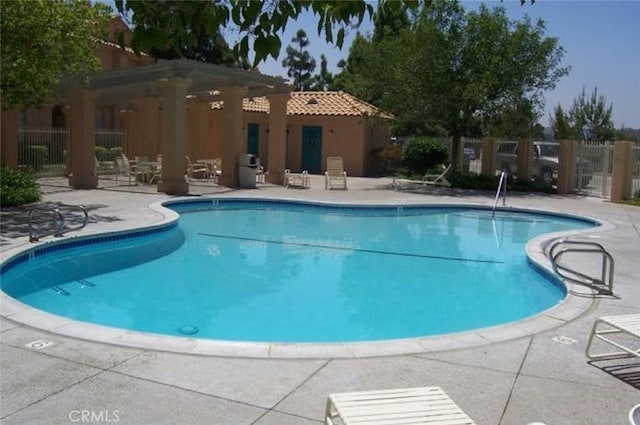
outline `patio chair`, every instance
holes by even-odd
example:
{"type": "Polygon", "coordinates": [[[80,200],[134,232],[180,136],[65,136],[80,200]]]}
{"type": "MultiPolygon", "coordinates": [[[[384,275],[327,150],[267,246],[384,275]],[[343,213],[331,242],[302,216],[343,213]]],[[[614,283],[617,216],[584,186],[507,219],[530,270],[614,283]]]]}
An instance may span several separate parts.
{"type": "Polygon", "coordinates": [[[592,360],[611,359],[630,357],[640,357],[640,313],[634,314],[626,314],[620,315],[599,317],[594,323],[585,352],[587,357],[592,360]],[[615,347],[619,350],[605,353],[593,354],[591,350],[594,340],[599,340],[615,347]],[[638,344],[633,347],[630,345],[634,341],[638,344]],[[617,337],[614,340],[613,336],[617,337]]]}
{"type": "Polygon", "coordinates": [[[341,188],[345,190],[347,189],[347,174],[344,169],[343,162],[343,158],[339,156],[331,156],[327,158],[327,169],[325,172],[325,190],[336,188],[341,188]]]}
{"type": "Polygon", "coordinates": [[[308,171],[304,170],[300,173],[292,173],[289,169],[285,169],[284,174],[284,185],[287,189],[291,186],[306,188],[310,187],[309,186],[309,178],[308,171]]]}
{"type": "Polygon", "coordinates": [[[139,183],[138,182],[138,178],[140,174],[134,166],[133,167],[124,153],[114,158],[115,174],[115,179],[116,185],[118,182],[118,177],[120,176],[127,177],[129,186],[131,185],[132,177],[135,184],[139,183]]]}
{"type": "Polygon", "coordinates": [[[151,162],[150,164],[152,171],[152,173],[148,182],[150,184],[160,181],[162,176],[162,154],[158,154],[155,163],[151,162]]]}
{"type": "Polygon", "coordinates": [[[256,183],[265,183],[265,171],[263,166],[261,165],[257,167],[256,174],[256,183]]]}
{"type": "Polygon", "coordinates": [[[222,158],[214,158],[213,161],[211,172],[211,176],[215,181],[217,184],[222,173],[222,158]]]}
{"type": "Polygon", "coordinates": [[[189,156],[185,156],[187,165],[186,168],[188,178],[210,178],[210,172],[209,168],[206,164],[202,163],[194,163],[191,161],[189,156]]]}
{"type": "Polygon", "coordinates": [[[423,177],[423,183],[426,185],[440,185],[448,187],[452,186],[448,180],[447,181],[446,175],[449,171],[451,167],[451,163],[439,174],[425,174],[423,177]]]}
{"type": "Polygon", "coordinates": [[[324,425],[337,425],[336,419],[340,420],[343,425],[356,424],[426,424],[471,425],[475,424],[452,400],[440,387],[420,387],[412,388],[340,393],[329,394],[326,404],[324,425]]]}

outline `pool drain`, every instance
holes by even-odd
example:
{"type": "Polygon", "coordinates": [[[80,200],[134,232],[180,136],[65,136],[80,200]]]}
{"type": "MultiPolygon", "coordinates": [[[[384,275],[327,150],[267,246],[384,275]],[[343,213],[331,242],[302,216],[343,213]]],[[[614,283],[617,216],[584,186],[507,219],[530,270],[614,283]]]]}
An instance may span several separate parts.
{"type": "Polygon", "coordinates": [[[198,333],[199,332],[199,328],[197,326],[185,325],[178,328],[178,332],[184,335],[193,335],[198,333]]]}

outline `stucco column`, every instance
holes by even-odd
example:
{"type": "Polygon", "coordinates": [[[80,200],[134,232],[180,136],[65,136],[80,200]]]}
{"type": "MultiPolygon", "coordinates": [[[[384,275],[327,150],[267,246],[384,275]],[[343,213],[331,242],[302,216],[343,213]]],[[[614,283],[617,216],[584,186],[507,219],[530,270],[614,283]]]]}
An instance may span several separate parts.
{"type": "Polygon", "coordinates": [[[210,140],[209,127],[209,114],[211,107],[210,102],[192,102],[188,104],[187,119],[188,124],[187,131],[186,151],[193,161],[200,159],[206,159],[207,145],[210,140]]]}
{"type": "Polygon", "coordinates": [[[517,159],[517,178],[522,180],[529,181],[531,180],[531,176],[532,148],[532,144],[531,140],[527,139],[521,139],[518,144],[517,159]]]}
{"type": "Polygon", "coordinates": [[[138,130],[139,126],[137,124],[138,120],[136,118],[137,114],[135,110],[129,109],[120,109],[122,128],[125,134],[125,137],[123,142],[122,151],[128,158],[132,155],[129,152],[130,146],[134,144],[138,134],[138,130]]]}
{"type": "Polygon", "coordinates": [[[131,159],[135,156],[148,156],[152,161],[162,148],[161,135],[159,131],[160,114],[159,110],[160,106],[160,100],[154,97],[135,98],[132,102],[135,106],[135,113],[136,121],[130,130],[132,131],[131,135],[128,139],[127,154],[131,159]]]}
{"type": "Polygon", "coordinates": [[[96,172],[95,155],[95,103],[96,93],[79,86],[73,89],[71,96],[71,109],[70,132],[69,155],[71,167],[71,174],[69,177],[69,185],[76,189],[92,189],[97,187],[98,181],[96,172]]]}
{"type": "Polygon", "coordinates": [[[188,193],[188,184],[185,177],[185,144],[186,90],[192,83],[191,79],[173,78],[161,82],[162,96],[162,146],[163,161],[162,166],[162,178],[158,185],[158,191],[173,195],[183,195],[188,193]]]}
{"type": "Polygon", "coordinates": [[[575,165],[575,158],[577,150],[577,141],[571,140],[559,140],[559,154],[557,188],[559,194],[568,194],[572,193],[574,189],[575,165]]]}
{"type": "Polygon", "coordinates": [[[631,198],[632,185],[633,159],[632,142],[626,141],[617,141],[614,143],[613,162],[613,172],[611,186],[611,202],[618,202],[622,200],[631,198]]]}
{"type": "Polygon", "coordinates": [[[270,105],[268,143],[268,173],[266,177],[270,183],[279,184],[283,184],[284,180],[284,169],[286,168],[287,138],[286,127],[287,129],[287,104],[291,96],[289,93],[267,96],[270,105]]]}
{"type": "Polygon", "coordinates": [[[496,147],[496,143],[495,139],[487,137],[482,140],[481,167],[481,174],[484,176],[495,176],[495,163],[496,147]]]}
{"type": "Polygon", "coordinates": [[[1,164],[12,168],[17,169],[18,165],[18,146],[19,142],[18,137],[18,129],[17,116],[18,110],[14,109],[9,110],[3,110],[1,114],[1,141],[0,146],[1,164]]]}
{"type": "Polygon", "coordinates": [[[222,90],[223,106],[223,115],[222,132],[223,136],[222,149],[222,167],[221,184],[225,186],[232,187],[237,187],[239,182],[238,167],[238,161],[241,154],[246,153],[246,142],[243,131],[243,100],[249,91],[244,87],[235,86],[233,87],[226,87],[222,90]]]}

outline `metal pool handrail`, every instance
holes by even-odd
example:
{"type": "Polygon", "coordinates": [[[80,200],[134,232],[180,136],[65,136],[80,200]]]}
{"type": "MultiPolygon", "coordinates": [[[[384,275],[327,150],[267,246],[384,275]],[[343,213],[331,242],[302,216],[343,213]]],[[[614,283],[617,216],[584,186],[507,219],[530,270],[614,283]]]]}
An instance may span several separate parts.
{"type": "Polygon", "coordinates": [[[613,257],[601,244],[589,241],[573,241],[565,239],[560,239],[552,244],[549,249],[549,256],[554,270],[557,274],[566,279],[582,285],[586,285],[602,293],[609,295],[613,295],[613,289],[614,269],[615,263],[613,257]],[[600,279],[595,278],[562,265],[558,264],[560,257],[564,254],[569,252],[596,253],[602,254],[602,266],[600,279]]]}
{"type": "Polygon", "coordinates": [[[38,242],[40,237],[52,235],[55,237],[61,237],[66,233],[84,228],[88,222],[88,211],[81,205],[64,205],[65,208],[73,208],[80,209],[84,215],[83,223],[74,227],[65,228],[65,223],[64,216],[58,207],[37,207],[31,210],[29,214],[29,242],[38,242]],[[33,217],[36,212],[48,212],[52,213],[53,232],[37,235],[33,225],[33,217]]]}
{"type": "Polygon", "coordinates": [[[501,188],[503,191],[503,206],[507,205],[506,204],[506,179],[507,175],[506,171],[502,171],[500,177],[499,184],[496,193],[493,206],[492,213],[492,217],[496,216],[495,215],[495,212],[500,194],[501,188]]]}

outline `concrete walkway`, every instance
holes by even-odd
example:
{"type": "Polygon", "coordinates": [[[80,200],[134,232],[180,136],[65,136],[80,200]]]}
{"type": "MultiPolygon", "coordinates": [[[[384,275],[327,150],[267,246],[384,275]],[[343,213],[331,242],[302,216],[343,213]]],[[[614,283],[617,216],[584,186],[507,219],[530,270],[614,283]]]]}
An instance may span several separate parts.
{"type": "MultiPolygon", "coordinates": [[[[455,338],[440,338],[437,344],[424,344],[424,350],[402,355],[384,355],[354,358],[257,358],[188,354],[93,342],[27,326],[2,303],[1,332],[0,418],[3,424],[70,424],[74,423],[165,424],[321,424],[327,394],[335,392],[421,386],[440,386],[478,425],[514,425],[540,421],[550,425],[577,424],[626,424],[629,410],[640,401],[640,359],[588,362],[584,350],[591,327],[598,316],[640,312],[640,208],[613,204],[598,199],[510,193],[507,206],[585,215],[608,222],[607,230],[582,235],[603,244],[615,257],[615,297],[588,297],[588,306],[578,318],[548,315],[547,321],[555,322],[544,331],[525,335],[504,331],[507,336],[462,349],[455,338]]],[[[421,193],[396,192],[389,189],[390,179],[349,179],[349,191],[325,191],[321,176],[312,176],[311,189],[287,189],[266,184],[255,190],[231,190],[206,183],[191,186],[194,194],[215,194],[219,196],[277,197],[337,202],[455,204],[492,205],[494,194],[436,189],[421,193]]],[[[169,198],[146,187],[113,187],[88,191],[73,191],[61,186],[43,186],[44,202],[88,206],[91,222],[80,234],[87,234],[159,223],[166,218],[148,205],[169,198]]],[[[25,210],[2,210],[1,259],[27,246],[25,210]]]]}

